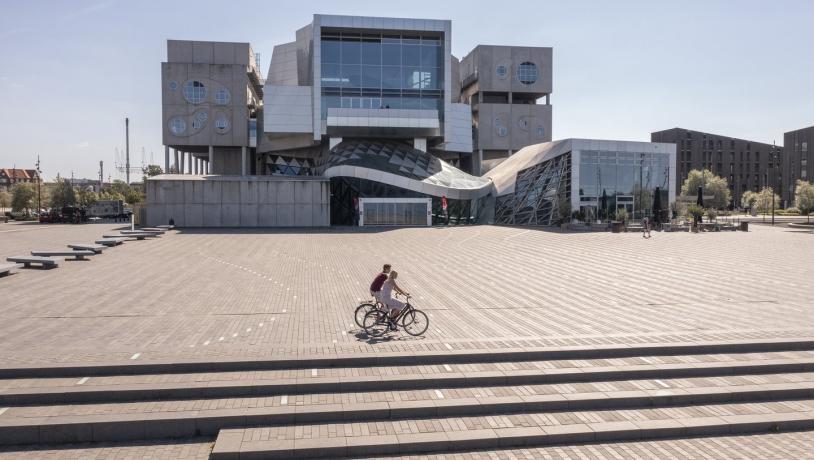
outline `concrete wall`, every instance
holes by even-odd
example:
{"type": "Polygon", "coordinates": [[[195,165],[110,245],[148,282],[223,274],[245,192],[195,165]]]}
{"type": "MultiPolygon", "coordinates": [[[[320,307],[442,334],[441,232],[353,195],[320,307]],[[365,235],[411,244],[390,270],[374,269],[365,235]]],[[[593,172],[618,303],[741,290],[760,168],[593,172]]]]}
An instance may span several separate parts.
{"type": "Polygon", "coordinates": [[[171,217],[177,227],[321,227],[330,225],[330,184],[328,179],[312,177],[292,178],[264,176],[209,176],[161,175],[147,180],[147,226],[167,224],[171,217]]]}
{"type": "Polygon", "coordinates": [[[513,104],[503,104],[481,103],[479,107],[479,125],[475,148],[486,150],[518,150],[526,146],[551,141],[552,111],[552,106],[548,105],[513,104]],[[543,128],[541,133],[538,128],[543,128]]]}

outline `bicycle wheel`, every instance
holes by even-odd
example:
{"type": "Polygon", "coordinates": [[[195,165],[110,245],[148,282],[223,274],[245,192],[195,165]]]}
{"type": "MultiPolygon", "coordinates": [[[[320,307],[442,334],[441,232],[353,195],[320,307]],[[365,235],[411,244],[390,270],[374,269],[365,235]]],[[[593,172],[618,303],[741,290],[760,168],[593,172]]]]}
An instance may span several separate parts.
{"type": "Polygon", "coordinates": [[[367,334],[372,337],[378,337],[384,334],[389,329],[389,320],[386,313],[376,309],[367,313],[364,318],[362,326],[367,334]]]}
{"type": "Polygon", "coordinates": [[[402,322],[403,327],[406,332],[411,335],[414,336],[422,335],[427,329],[429,325],[429,321],[427,315],[423,312],[419,310],[412,310],[406,314],[402,322]],[[412,317],[407,321],[407,316],[412,317]]]}
{"type": "Polygon", "coordinates": [[[364,303],[359,305],[356,309],[354,314],[354,318],[356,323],[359,327],[363,327],[363,323],[365,315],[369,312],[376,309],[375,305],[370,303],[364,303]]]}
{"type": "Polygon", "coordinates": [[[412,313],[416,310],[411,307],[409,311],[405,312],[401,317],[400,321],[402,326],[407,326],[413,322],[416,316],[412,313]]]}

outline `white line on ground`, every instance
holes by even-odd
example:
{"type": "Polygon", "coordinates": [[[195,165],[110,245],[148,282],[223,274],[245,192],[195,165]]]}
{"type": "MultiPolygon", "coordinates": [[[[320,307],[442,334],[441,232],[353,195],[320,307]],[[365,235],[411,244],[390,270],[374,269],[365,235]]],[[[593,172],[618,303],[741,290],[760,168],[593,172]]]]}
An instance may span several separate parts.
{"type": "Polygon", "coordinates": [[[311,373],[312,377],[314,377],[318,376],[318,370],[316,369],[312,369],[311,373]]]}
{"type": "Polygon", "coordinates": [[[443,393],[439,390],[437,390],[436,388],[435,393],[439,400],[440,399],[444,399],[444,397],[443,393]]]}
{"type": "Polygon", "coordinates": [[[137,360],[140,355],[140,353],[134,353],[136,354],[132,355],[130,359],[133,360],[137,360]]]}
{"type": "Polygon", "coordinates": [[[282,313],[286,313],[287,311],[288,310],[284,309],[283,308],[282,313]]]}
{"type": "Polygon", "coordinates": [[[258,323],[260,324],[257,326],[262,327],[264,326],[264,323],[260,322],[262,323],[258,323]]]}
{"type": "Polygon", "coordinates": [[[281,405],[287,405],[288,400],[288,396],[287,395],[283,395],[281,398],[281,405]]]}
{"type": "Polygon", "coordinates": [[[337,343],[337,340],[335,339],[332,340],[333,343],[337,343]]]}
{"type": "Polygon", "coordinates": [[[7,407],[3,407],[5,408],[0,408],[0,415],[1,415],[6,412],[9,408],[7,407]]]}
{"type": "Polygon", "coordinates": [[[271,318],[270,322],[271,321],[275,321],[276,318],[271,318]]]}
{"type": "Polygon", "coordinates": [[[222,341],[226,338],[222,336],[220,337],[219,337],[218,341],[222,341]]]}
{"type": "Polygon", "coordinates": [[[452,372],[452,368],[447,364],[444,364],[443,367],[444,367],[446,371],[451,372],[452,372]]]}
{"type": "Polygon", "coordinates": [[[246,332],[251,332],[252,328],[248,328],[247,327],[246,332]]]}
{"type": "Polygon", "coordinates": [[[194,348],[195,346],[195,344],[193,344],[189,345],[190,348],[194,348]]]}
{"type": "Polygon", "coordinates": [[[206,346],[207,346],[211,343],[210,342],[208,339],[207,341],[205,341],[203,345],[206,346]]]}
{"type": "Polygon", "coordinates": [[[88,381],[90,377],[83,377],[75,384],[80,385],[82,385],[88,381]]]}
{"type": "Polygon", "coordinates": [[[435,331],[439,333],[440,335],[442,332],[441,330],[436,328],[435,331]]]}
{"type": "Polygon", "coordinates": [[[238,333],[233,333],[232,337],[237,337],[238,335],[238,333]]]}
{"type": "Polygon", "coordinates": [[[346,335],[346,331],[341,331],[342,336],[343,335],[346,335]]]}
{"type": "Polygon", "coordinates": [[[662,381],[660,380],[656,380],[654,381],[660,385],[665,388],[668,388],[671,387],[662,381]]]}
{"type": "Polygon", "coordinates": [[[453,348],[450,344],[446,343],[443,344],[447,347],[445,348],[448,348],[450,350],[454,349],[453,348]]]}

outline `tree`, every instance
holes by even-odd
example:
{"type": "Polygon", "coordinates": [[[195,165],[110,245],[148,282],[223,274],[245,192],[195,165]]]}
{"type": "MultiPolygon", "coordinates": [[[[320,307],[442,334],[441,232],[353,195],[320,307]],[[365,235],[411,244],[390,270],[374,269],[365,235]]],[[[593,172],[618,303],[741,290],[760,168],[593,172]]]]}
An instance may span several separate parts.
{"type": "Polygon", "coordinates": [[[741,200],[741,208],[747,208],[751,210],[756,203],[758,194],[752,191],[747,191],[742,194],[741,200]]]}
{"type": "Polygon", "coordinates": [[[767,213],[772,209],[772,205],[773,199],[775,204],[780,203],[780,199],[778,195],[774,193],[772,187],[764,187],[761,191],[756,194],[756,198],[755,205],[758,212],[767,213]]]}
{"type": "Polygon", "coordinates": [[[66,206],[75,206],[77,201],[74,189],[71,183],[67,180],[63,179],[58,179],[51,194],[51,207],[55,209],[60,209],[66,206]]]}
{"type": "Polygon", "coordinates": [[[0,208],[5,208],[3,209],[10,207],[12,199],[12,195],[9,192],[5,191],[0,191],[0,208]]]}
{"type": "Polygon", "coordinates": [[[79,205],[85,207],[89,206],[98,201],[98,197],[96,193],[91,190],[85,189],[80,189],[77,198],[79,205]]]}
{"type": "Polygon", "coordinates": [[[134,189],[130,189],[125,196],[125,202],[132,205],[133,204],[138,203],[143,201],[142,194],[138,191],[134,189]]]}
{"type": "Polygon", "coordinates": [[[36,192],[31,184],[26,183],[16,184],[13,191],[11,207],[13,212],[18,212],[25,211],[27,214],[34,205],[34,201],[36,196],[36,192]]]}
{"type": "Polygon", "coordinates": [[[698,187],[703,187],[703,195],[713,195],[713,198],[704,200],[704,205],[709,208],[721,209],[730,206],[731,196],[731,192],[729,189],[727,180],[714,174],[708,170],[691,170],[681,189],[681,197],[693,198],[697,196],[698,187]]]}
{"type": "Polygon", "coordinates": [[[143,168],[143,181],[146,185],[147,178],[163,174],[162,168],[158,165],[148,165],[143,168]]]}
{"type": "Polygon", "coordinates": [[[801,214],[808,216],[807,222],[810,222],[810,215],[814,210],[814,184],[806,181],[798,180],[795,191],[795,203],[801,214]]]}
{"type": "Polygon", "coordinates": [[[117,179],[113,181],[110,187],[111,191],[120,195],[123,197],[129,192],[131,187],[126,183],[121,180],[117,179]]]}

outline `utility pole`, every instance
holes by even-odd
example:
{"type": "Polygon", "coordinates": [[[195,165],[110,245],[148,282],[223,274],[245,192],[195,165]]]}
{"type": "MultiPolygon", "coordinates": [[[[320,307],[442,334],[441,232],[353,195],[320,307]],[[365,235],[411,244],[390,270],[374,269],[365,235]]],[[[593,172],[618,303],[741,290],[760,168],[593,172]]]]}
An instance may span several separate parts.
{"type": "Polygon", "coordinates": [[[38,192],[38,207],[37,212],[40,213],[42,208],[41,203],[41,178],[40,159],[39,155],[38,155],[36,164],[38,192]]]}
{"type": "MultiPolygon", "coordinates": [[[[777,181],[775,165],[776,147],[774,140],[773,142],[772,153],[771,157],[772,163],[772,172],[774,176],[774,186],[777,187],[777,181]]],[[[775,194],[773,189],[771,190],[772,196],[772,214],[771,225],[774,226],[775,222],[775,194]]]]}
{"type": "Polygon", "coordinates": [[[129,144],[129,118],[125,118],[126,132],[126,163],[125,167],[126,175],[126,181],[129,186],[130,182],[130,167],[129,144]]]}
{"type": "Polygon", "coordinates": [[[99,192],[101,192],[103,188],[103,164],[104,162],[100,160],[99,165],[100,166],[99,173],[99,179],[100,183],[99,184],[99,192]]]}

